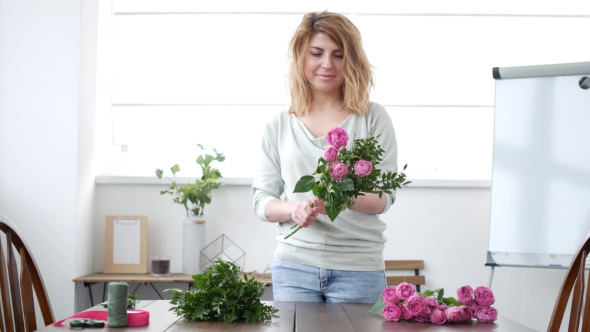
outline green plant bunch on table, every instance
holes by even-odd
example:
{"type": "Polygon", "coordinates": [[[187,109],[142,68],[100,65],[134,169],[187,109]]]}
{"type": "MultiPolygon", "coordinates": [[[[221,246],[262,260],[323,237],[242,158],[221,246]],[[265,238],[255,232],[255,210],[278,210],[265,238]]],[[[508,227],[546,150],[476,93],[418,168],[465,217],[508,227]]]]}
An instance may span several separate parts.
{"type": "Polygon", "coordinates": [[[258,322],[271,321],[272,317],[277,317],[278,309],[262,303],[260,299],[264,292],[264,284],[252,278],[248,278],[238,266],[230,262],[217,260],[214,265],[207,268],[202,273],[193,276],[195,283],[191,290],[169,289],[163,291],[174,296],[171,302],[174,306],[169,310],[189,321],[223,321],[228,324],[235,321],[258,322]]]}
{"type": "MultiPolygon", "coordinates": [[[[188,216],[195,215],[203,215],[205,205],[211,203],[212,199],[212,191],[225,184],[219,181],[222,177],[221,172],[217,169],[212,167],[211,163],[215,161],[222,162],[225,160],[225,156],[213,149],[215,155],[207,154],[200,155],[195,161],[201,166],[202,172],[202,176],[193,183],[189,183],[184,186],[178,186],[176,179],[176,173],[180,172],[180,167],[176,164],[170,168],[174,178],[173,179],[167,178],[172,182],[167,190],[160,191],[161,195],[169,194],[173,195],[173,201],[184,206],[188,216]]],[[[160,180],[163,175],[162,169],[156,169],[156,175],[160,180]]],[[[201,150],[205,150],[202,145],[198,144],[201,150]]]]}

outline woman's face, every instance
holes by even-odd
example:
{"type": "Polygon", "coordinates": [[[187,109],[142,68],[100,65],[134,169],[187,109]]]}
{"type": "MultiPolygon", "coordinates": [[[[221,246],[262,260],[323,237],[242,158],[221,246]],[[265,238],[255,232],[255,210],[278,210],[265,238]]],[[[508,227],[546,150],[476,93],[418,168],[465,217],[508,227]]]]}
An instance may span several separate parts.
{"type": "Polygon", "coordinates": [[[340,93],[344,80],[342,71],[343,65],[343,53],[335,42],[323,33],[316,33],[310,40],[308,46],[307,53],[305,54],[303,68],[305,76],[312,88],[318,92],[330,94],[333,93],[340,93]]]}

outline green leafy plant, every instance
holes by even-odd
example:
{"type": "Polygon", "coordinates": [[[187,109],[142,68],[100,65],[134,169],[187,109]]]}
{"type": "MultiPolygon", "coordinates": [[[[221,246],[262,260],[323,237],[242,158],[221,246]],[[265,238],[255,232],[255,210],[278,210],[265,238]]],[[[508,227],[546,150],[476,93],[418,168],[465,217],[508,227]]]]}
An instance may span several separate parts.
{"type": "Polygon", "coordinates": [[[207,268],[200,274],[193,276],[195,283],[191,290],[185,291],[178,289],[168,289],[163,291],[173,295],[171,303],[175,305],[170,310],[190,321],[204,320],[221,321],[228,323],[238,320],[244,320],[248,322],[257,322],[270,321],[273,317],[277,317],[278,310],[271,306],[261,303],[260,298],[264,292],[264,285],[253,278],[249,278],[234,263],[217,260],[214,265],[207,268]]]}
{"type": "MultiPolygon", "coordinates": [[[[169,194],[173,195],[173,201],[184,206],[186,211],[187,215],[202,215],[204,211],[205,205],[211,203],[212,199],[211,192],[225,184],[219,181],[222,177],[221,172],[217,169],[212,167],[211,164],[214,161],[222,162],[226,159],[222,153],[218,153],[216,149],[213,149],[215,156],[209,154],[199,155],[196,161],[201,167],[202,171],[202,176],[193,183],[188,183],[183,187],[177,185],[176,174],[181,170],[177,163],[171,169],[174,179],[167,178],[172,182],[167,190],[160,191],[160,195],[169,194]]],[[[163,175],[162,169],[156,169],[156,175],[160,180],[163,175]]],[[[203,145],[197,144],[203,150],[203,145]]]]}
{"type": "MultiPolygon", "coordinates": [[[[130,309],[134,309],[138,303],[139,301],[136,293],[132,293],[128,295],[127,300],[127,308],[130,309]]],[[[104,308],[108,308],[108,303],[104,303],[103,306],[104,308]]]]}

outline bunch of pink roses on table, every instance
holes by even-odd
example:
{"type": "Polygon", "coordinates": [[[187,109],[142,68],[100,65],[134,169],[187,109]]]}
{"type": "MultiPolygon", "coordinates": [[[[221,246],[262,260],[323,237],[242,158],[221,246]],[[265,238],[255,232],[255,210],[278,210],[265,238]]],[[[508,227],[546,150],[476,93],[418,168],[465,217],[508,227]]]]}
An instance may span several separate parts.
{"type": "MultiPolygon", "coordinates": [[[[330,146],[324,150],[322,155],[319,159],[316,171],[311,175],[306,175],[300,178],[295,187],[294,192],[300,193],[312,191],[314,196],[323,200],[327,214],[333,222],[343,209],[353,209],[355,200],[358,196],[362,196],[366,193],[377,193],[381,199],[383,193],[391,194],[395,190],[407,185],[412,181],[406,181],[406,175],[402,172],[381,171],[377,167],[382,160],[382,156],[385,152],[380,146],[377,140],[379,136],[359,139],[354,139],[351,150],[346,149],[349,138],[348,134],[344,129],[337,127],[328,132],[326,136],[327,141],[330,146]]],[[[302,228],[295,224],[292,228],[296,229],[284,238],[286,239],[302,228]]],[[[407,165],[403,167],[404,172],[407,165]]]]}
{"type": "Polygon", "coordinates": [[[457,291],[457,299],[450,297],[444,297],[444,289],[427,290],[421,293],[416,292],[414,286],[408,283],[402,283],[395,287],[388,287],[382,292],[382,296],[369,312],[380,315],[389,321],[411,321],[437,324],[470,322],[475,319],[479,322],[494,322],[497,318],[497,310],[491,306],[495,301],[492,290],[487,287],[479,286],[474,290],[469,286],[462,286],[457,291]]]}

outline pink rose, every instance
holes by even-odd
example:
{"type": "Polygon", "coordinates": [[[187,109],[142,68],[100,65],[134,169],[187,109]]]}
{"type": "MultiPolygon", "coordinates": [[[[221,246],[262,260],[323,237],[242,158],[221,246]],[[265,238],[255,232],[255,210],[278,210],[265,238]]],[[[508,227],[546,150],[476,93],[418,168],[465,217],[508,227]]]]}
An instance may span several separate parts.
{"type": "Polygon", "coordinates": [[[476,299],[471,301],[468,303],[464,305],[467,306],[471,311],[472,312],[476,311],[475,310],[478,306],[476,299]]]}
{"type": "Polygon", "coordinates": [[[408,283],[403,282],[405,283],[401,283],[396,287],[397,297],[403,300],[406,300],[415,293],[415,289],[413,285],[408,283]]]}
{"type": "Polygon", "coordinates": [[[382,314],[385,319],[389,321],[399,321],[402,316],[402,314],[401,309],[397,306],[393,305],[388,305],[382,310],[382,314]]]}
{"type": "Polygon", "coordinates": [[[480,306],[489,306],[493,304],[494,304],[495,300],[492,290],[487,287],[483,286],[480,286],[475,289],[474,295],[475,299],[480,306]]]}
{"type": "Polygon", "coordinates": [[[409,321],[413,320],[414,316],[409,312],[408,312],[406,308],[402,308],[402,315],[404,320],[409,321]]]}
{"type": "Polygon", "coordinates": [[[461,304],[467,305],[468,304],[472,301],[474,292],[472,288],[470,286],[466,285],[461,287],[457,290],[458,300],[461,304]]]}
{"type": "Polygon", "coordinates": [[[344,176],[348,173],[348,166],[345,164],[341,162],[336,161],[331,164],[330,176],[336,180],[337,181],[341,181],[344,176]]]}
{"type": "Polygon", "coordinates": [[[430,313],[426,313],[422,312],[422,313],[415,317],[415,321],[417,322],[424,323],[430,323],[431,321],[430,317],[430,313]]]}
{"type": "Polygon", "coordinates": [[[322,156],[326,161],[331,162],[335,161],[337,159],[338,155],[338,150],[333,147],[329,147],[323,151],[323,155],[322,156]]]}
{"type": "Polygon", "coordinates": [[[445,312],[446,320],[449,322],[455,323],[462,322],[463,320],[463,310],[459,307],[454,306],[456,307],[451,307],[446,310],[445,312]]]}
{"type": "Polygon", "coordinates": [[[442,304],[440,304],[437,308],[437,309],[442,311],[446,311],[448,308],[446,305],[442,304]]]}
{"type": "Polygon", "coordinates": [[[446,322],[446,318],[445,313],[446,312],[436,309],[431,312],[430,319],[432,323],[440,325],[445,323],[446,322]]]}
{"type": "Polygon", "coordinates": [[[425,307],[427,307],[426,304],[424,297],[420,294],[415,294],[411,296],[406,300],[406,308],[410,314],[414,316],[418,316],[422,312],[425,307]]]}
{"type": "Polygon", "coordinates": [[[497,311],[494,307],[479,306],[475,311],[475,317],[477,318],[478,322],[492,322],[496,320],[497,318],[497,311]]]}
{"type": "Polygon", "coordinates": [[[439,305],[438,301],[433,297],[428,297],[426,298],[425,299],[426,303],[429,308],[434,309],[438,307],[439,305]]]}
{"type": "Polygon", "coordinates": [[[467,321],[471,319],[472,317],[472,309],[471,311],[470,307],[464,306],[463,305],[459,307],[462,309],[462,316],[464,321],[467,321]]]}
{"type": "Polygon", "coordinates": [[[382,295],[383,301],[388,305],[396,305],[400,300],[397,296],[395,287],[388,287],[383,290],[382,295]]]}
{"type": "Polygon", "coordinates": [[[356,162],[354,166],[354,171],[357,176],[362,177],[369,175],[371,173],[373,166],[371,162],[364,160],[360,160],[356,162]]]}
{"type": "Polygon", "coordinates": [[[331,145],[337,149],[343,146],[346,146],[348,141],[348,135],[347,133],[344,129],[337,127],[328,132],[326,136],[327,142],[331,145]]]}

